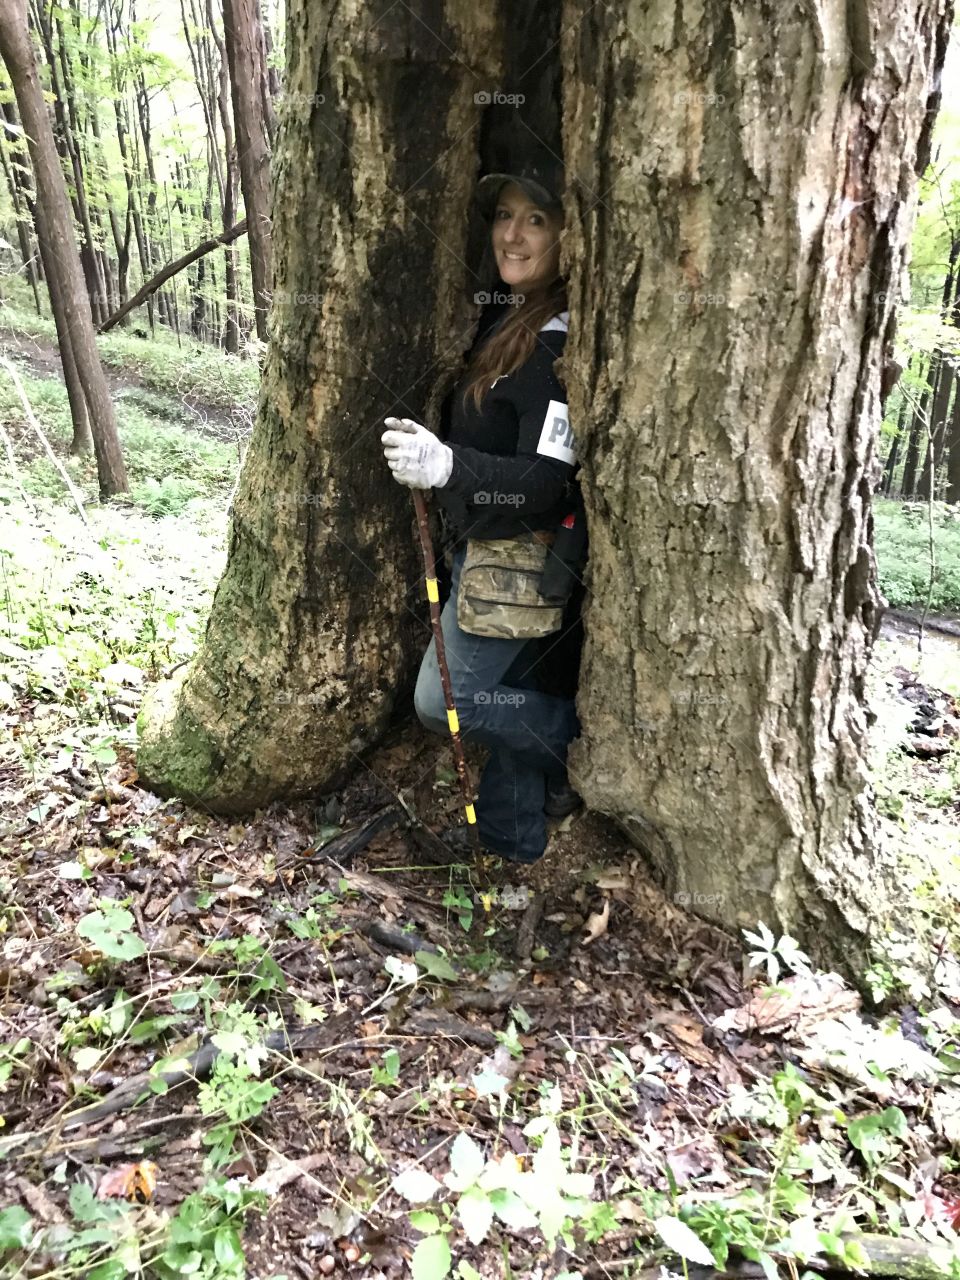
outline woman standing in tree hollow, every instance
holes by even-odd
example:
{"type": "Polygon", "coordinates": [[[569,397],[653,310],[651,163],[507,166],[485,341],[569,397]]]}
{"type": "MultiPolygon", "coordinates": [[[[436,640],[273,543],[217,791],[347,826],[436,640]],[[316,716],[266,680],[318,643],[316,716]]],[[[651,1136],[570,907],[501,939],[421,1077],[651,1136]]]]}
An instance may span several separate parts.
{"type": "MultiPolygon", "coordinates": [[[[546,818],[570,813],[581,802],[566,774],[567,745],[580,731],[573,698],[544,692],[535,664],[567,623],[562,596],[549,594],[539,571],[562,525],[564,537],[575,527],[583,545],[570,585],[585,558],[584,520],[565,391],[552,367],[564,348],[568,322],[566,287],[559,270],[563,218],[562,171],[543,160],[521,166],[516,174],[491,174],[480,180],[475,199],[490,227],[490,245],[502,288],[486,305],[465,371],[445,403],[440,437],[410,419],[385,418],[384,453],[396,481],[412,488],[433,489],[454,531],[451,591],[441,614],[445,651],[462,737],[490,747],[477,794],[478,834],[482,848],[515,862],[530,863],[541,857],[547,842],[546,818]]],[[[429,729],[446,736],[450,730],[432,638],[419,672],[414,699],[417,716],[429,729]]],[[[459,825],[443,835],[457,852],[472,851],[469,828],[459,825]]]]}

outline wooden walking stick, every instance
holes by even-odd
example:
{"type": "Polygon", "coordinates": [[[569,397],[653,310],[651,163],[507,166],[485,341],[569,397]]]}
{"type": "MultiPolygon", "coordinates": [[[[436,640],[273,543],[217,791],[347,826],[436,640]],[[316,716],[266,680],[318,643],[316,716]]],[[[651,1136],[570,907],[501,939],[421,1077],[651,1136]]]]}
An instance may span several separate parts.
{"type": "Polygon", "coordinates": [[[414,487],[412,493],[417,516],[419,535],[424,562],[426,586],[432,629],[451,737],[455,766],[463,798],[467,822],[474,844],[479,848],[479,842],[473,798],[473,791],[461,741],[459,725],[446,658],[442,631],[438,581],[436,577],[434,551],[429,526],[425,492],[414,487]]]}

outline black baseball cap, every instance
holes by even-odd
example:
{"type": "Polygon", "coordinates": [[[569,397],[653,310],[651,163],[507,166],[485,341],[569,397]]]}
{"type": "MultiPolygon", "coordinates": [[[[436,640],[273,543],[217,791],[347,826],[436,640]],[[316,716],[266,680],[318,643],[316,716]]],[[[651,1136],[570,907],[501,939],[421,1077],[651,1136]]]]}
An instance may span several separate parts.
{"type": "Polygon", "coordinates": [[[491,173],[480,178],[474,196],[475,204],[487,221],[492,219],[501,189],[507,182],[514,182],[522,188],[529,199],[545,210],[563,211],[562,197],[565,184],[563,164],[549,155],[523,161],[510,173],[491,173]]]}

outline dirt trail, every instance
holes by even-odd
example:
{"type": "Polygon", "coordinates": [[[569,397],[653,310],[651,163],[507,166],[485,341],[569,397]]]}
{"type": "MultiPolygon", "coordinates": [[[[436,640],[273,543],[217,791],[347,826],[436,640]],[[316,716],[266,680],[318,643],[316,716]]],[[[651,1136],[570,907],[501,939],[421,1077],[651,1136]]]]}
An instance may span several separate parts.
{"type": "MultiPolygon", "coordinates": [[[[150,402],[144,408],[158,416],[167,416],[178,425],[222,441],[233,442],[250,431],[251,422],[245,413],[209,403],[189,394],[179,394],[153,386],[138,372],[110,365],[104,357],[104,370],[113,400],[119,405],[135,399],[139,391],[149,394],[150,402]]],[[[57,345],[42,339],[7,332],[0,335],[0,349],[27,367],[35,377],[56,378],[63,383],[62,365],[57,345]]]]}

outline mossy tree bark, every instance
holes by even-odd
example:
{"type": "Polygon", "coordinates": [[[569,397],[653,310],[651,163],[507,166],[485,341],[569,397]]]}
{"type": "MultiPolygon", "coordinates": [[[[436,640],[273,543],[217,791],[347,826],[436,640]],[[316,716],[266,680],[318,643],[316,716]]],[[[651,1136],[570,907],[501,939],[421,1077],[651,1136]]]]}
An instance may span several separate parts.
{"type": "Polygon", "coordinates": [[[217,590],[201,652],[182,677],[155,688],[141,712],[139,766],[142,779],[162,792],[183,794],[215,811],[247,811],[277,796],[294,796],[337,783],[383,730],[393,707],[396,688],[430,639],[426,616],[413,610],[424,595],[409,492],[392,481],[379,444],[386,414],[436,419],[436,379],[459,363],[474,317],[465,306],[465,213],[477,175],[478,87],[496,82],[504,14],[466,0],[436,0],[422,20],[406,6],[375,6],[359,0],[297,0],[288,6],[288,63],[274,175],[274,292],[269,346],[255,428],[233,505],[228,564],[217,590]]]}
{"type": "Polygon", "coordinates": [[[669,889],[704,915],[732,925],[776,923],[818,948],[820,957],[848,967],[889,902],[864,763],[866,666],[881,608],[872,547],[871,493],[876,482],[881,373],[892,352],[896,304],[908,256],[917,175],[926,165],[952,6],[933,0],[905,9],[895,0],[836,1],[814,9],[696,5],[596,6],[567,31],[563,50],[567,160],[580,179],[568,245],[573,323],[564,358],[591,533],[587,633],[578,704],[585,732],[570,754],[588,803],[614,816],[651,855],[669,889]]]}

